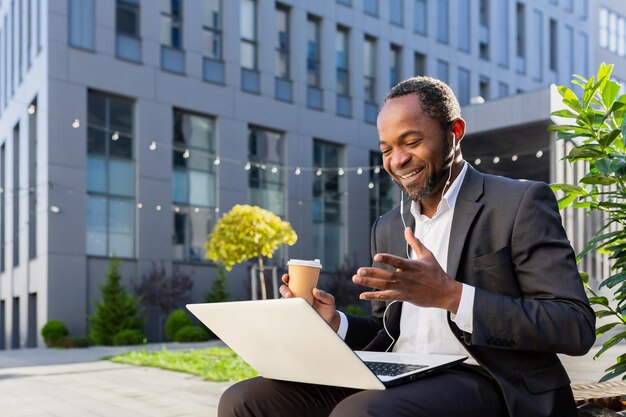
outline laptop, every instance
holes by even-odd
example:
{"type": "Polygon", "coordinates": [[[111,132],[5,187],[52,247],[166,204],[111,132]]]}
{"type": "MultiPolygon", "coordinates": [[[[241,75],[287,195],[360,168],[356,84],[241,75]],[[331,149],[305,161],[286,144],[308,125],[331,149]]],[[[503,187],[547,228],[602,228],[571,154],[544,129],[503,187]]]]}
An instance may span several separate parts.
{"type": "Polygon", "coordinates": [[[352,388],[380,390],[416,379],[464,361],[468,356],[394,353],[353,351],[303,298],[289,298],[268,300],[197,304],[188,304],[187,308],[225,343],[262,376],[267,378],[290,381],[352,388]]]}

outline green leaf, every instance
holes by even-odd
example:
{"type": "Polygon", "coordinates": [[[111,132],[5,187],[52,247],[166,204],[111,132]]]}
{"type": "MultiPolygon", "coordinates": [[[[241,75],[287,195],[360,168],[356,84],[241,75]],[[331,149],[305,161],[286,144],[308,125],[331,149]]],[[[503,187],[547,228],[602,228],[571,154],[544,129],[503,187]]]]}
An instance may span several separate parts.
{"type": "Polygon", "coordinates": [[[576,158],[591,158],[595,159],[605,157],[606,153],[600,150],[593,146],[578,146],[580,147],[575,147],[571,149],[566,158],[569,160],[576,158]]]}
{"type": "Polygon", "coordinates": [[[564,86],[558,86],[557,89],[563,98],[563,102],[571,108],[580,112],[583,110],[581,104],[578,99],[574,92],[568,88],[564,86]]]}
{"type": "Polygon", "coordinates": [[[602,296],[598,296],[596,297],[589,297],[589,303],[592,304],[596,305],[609,306],[609,302],[607,297],[602,296]]]}
{"type": "Polygon", "coordinates": [[[602,348],[594,355],[594,359],[598,358],[598,357],[613,346],[615,345],[625,338],[626,338],[626,331],[624,331],[612,337],[604,343],[602,348]]]}
{"type": "Polygon", "coordinates": [[[611,322],[613,323],[606,324],[598,328],[597,328],[595,333],[597,337],[602,335],[603,334],[607,331],[612,329],[613,328],[617,325],[622,324],[619,322],[611,322]]]}
{"type": "Polygon", "coordinates": [[[566,194],[565,196],[558,200],[558,205],[559,209],[563,209],[571,205],[573,201],[579,196],[575,194],[566,194]]]}
{"type": "Polygon", "coordinates": [[[626,272],[622,272],[617,274],[613,275],[606,279],[602,281],[599,287],[600,288],[604,287],[605,286],[609,288],[613,288],[616,285],[626,280],[626,272]]]}
{"type": "Polygon", "coordinates": [[[579,271],[579,273],[581,280],[583,283],[583,285],[587,286],[589,281],[589,273],[583,271],[579,271]]]}
{"type": "Polygon", "coordinates": [[[616,315],[615,314],[613,311],[609,310],[603,310],[599,311],[596,311],[595,314],[596,318],[602,318],[612,316],[616,315]]]}
{"type": "Polygon", "coordinates": [[[558,110],[551,113],[552,116],[555,116],[563,118],[572,118],[574,119],[578,118],[578,114],[571,111],[572,110],[565,109],[561,109],[563,110],[558,110]]]}
{"type": "Polygon", "coordinates": [[[610,80],[606,82],[606,83],[602,91],[602,96],[604,105],[609,108],[615,100],[618,94],[620,89],[620,85],[614,81],[610,80]]]}
{"type": "Polygon", "coordinates": [[[621,134],[621,130],[619,129],[614,129],[608,133],[603,134],[600,136],[599,143],[603,148],[605,148],[612,144],[615,139],[621,134]]]}
{"type": "Polygon", "coordinates": [[[617,179],[611,177],[604,174],[599,173],[597,174],[589,174],[582,178],[579,182],[586,184],[609,185],[617,183],[617,179]]]}

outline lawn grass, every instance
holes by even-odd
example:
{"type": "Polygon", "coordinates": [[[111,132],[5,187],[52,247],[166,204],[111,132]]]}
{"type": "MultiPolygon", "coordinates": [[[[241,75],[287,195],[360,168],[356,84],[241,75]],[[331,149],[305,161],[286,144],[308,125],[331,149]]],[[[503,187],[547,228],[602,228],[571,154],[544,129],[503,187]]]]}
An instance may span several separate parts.
{"type": "Polygon", "coordinates": [[[218,382],[229,381],[238,381],[257,376],[257,373],[229,348],[212,348],[183,351],[171,351],[163,348],[163,350],[150,352],[146,351],[134,351],[107,358],[113,362],[141,366],[155,367],[162,369],[183,372],[203,377],[205,380],[218,382]]]}

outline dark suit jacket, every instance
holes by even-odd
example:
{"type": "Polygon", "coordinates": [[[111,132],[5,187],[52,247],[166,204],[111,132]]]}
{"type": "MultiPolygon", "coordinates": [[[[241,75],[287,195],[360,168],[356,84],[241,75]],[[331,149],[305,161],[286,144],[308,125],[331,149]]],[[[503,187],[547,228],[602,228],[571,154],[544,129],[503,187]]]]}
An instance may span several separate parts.
{"type": "MultiPolygon", "coordinates": [[[[447,272],[449,276],[476,288],[473,315],[473,333],[462,332],[448,317],[448,325],[468,351],[499,384],[511,417],[575,416],[576,412],[568,377],[556,354],[584,355],[595,341],[595,317],[586,297],[576,265],[575,256],[562,226],[554,194],[545,183],[515,180],[483,174],[469,166],[456,202],[449,244],[447,272]]],[[[374,301],[372,316],[364,318],[348,317],[349,325],[346,341],[353,349],[385,350],[391,342],[381,325],[385,303],[374,301]]],[[[378,219],[372,229],[372,253],[389,253],[405,257],[406,244],[399,209],[395,208],[378,219]]],[[[387,327],[397,341],[402,303],[394,303],[387,313],[387,327]]],[[[414,219],[406,209],[405,218],[407,225],[414,226],[414,219]]]]}

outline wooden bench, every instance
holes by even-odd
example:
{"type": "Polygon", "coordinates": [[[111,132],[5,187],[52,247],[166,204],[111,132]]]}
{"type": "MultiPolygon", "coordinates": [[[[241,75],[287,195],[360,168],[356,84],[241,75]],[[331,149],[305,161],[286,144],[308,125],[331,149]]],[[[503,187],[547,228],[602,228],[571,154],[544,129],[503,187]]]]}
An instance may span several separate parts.
{"type": "Polygon", "coordinates": [[[592,402],[611,410],[618,411],[626,410],[626,381],[620,380],[615,381],[611,381],[587,384],[574,384],[572,387],[577,406],[587,403],[592,402]]]}

